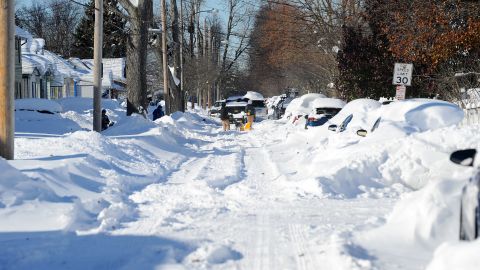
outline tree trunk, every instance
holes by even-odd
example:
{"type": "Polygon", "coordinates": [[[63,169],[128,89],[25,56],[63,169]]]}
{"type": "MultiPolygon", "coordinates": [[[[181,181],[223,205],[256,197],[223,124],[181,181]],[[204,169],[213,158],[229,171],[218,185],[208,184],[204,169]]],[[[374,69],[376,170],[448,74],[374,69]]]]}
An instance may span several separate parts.
{"type": "Polygon", "coordinates": [[[147,23],[150,19],[152,4],[152,0],[138,0],[138,7],[134,7],[129,3],[125,3],[125,1],[121,1],[123,7],[127,7],[129,15],[130,29],[131,33],[128,38],[127,45],[126,69],[127,85],[127,114],[128,116],[134,113],[138,113],[143,114],[148,105],[147,94],[147,83],[146,75],[147,57],[148,35],[148,29],[149,25],[147,23]]]}
{"type": "MultiPolygon", "coordinates": [[[[176,0],[170,0],[170,11],[171,25],[173,44],[173,58],[174,76],[179,77],[181,71],[180,62],[180,39],[179,22],[179,18],[176,0]]],[[[173,112],[178,111],[183,111],[184,97],[180,85],[173,84],[171,85],[172,95],[172,100],[173,112]]]]}

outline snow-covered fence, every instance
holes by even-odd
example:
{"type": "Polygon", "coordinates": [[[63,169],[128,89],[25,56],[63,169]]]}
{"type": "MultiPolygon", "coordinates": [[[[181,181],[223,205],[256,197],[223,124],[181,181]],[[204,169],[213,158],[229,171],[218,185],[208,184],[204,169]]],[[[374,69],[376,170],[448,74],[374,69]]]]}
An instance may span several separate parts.
{"type": "Polygon", "coordinates": [[[469,125],[476,125],[480,124],[480,99],[470,99],[468,100],[464,100],[462,105],[464,113],[464,118],[461,124],[464,126],[469,125]]]}

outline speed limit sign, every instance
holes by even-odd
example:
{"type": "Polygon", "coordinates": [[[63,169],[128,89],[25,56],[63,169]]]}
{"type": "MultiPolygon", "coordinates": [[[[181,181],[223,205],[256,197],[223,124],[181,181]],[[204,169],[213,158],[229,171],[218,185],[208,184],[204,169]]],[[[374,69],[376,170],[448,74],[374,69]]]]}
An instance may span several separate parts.
{"type": "Polygon", "coordinates": [[[411,86],[411,81],[413,66],[413,64],[399,63],[395,63],[393,79],[393,85],[398,85],[411,86]]]}

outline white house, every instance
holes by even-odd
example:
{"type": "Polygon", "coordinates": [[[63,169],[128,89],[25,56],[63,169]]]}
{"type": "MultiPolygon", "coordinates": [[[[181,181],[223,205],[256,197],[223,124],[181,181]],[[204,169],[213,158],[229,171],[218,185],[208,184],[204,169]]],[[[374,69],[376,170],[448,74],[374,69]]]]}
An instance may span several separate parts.
{"type": "MultiPolygon", "coordinates": [[[[45,41],[40,38],[33,38],[31,34],[17,26],[16,40],[18,47],[22,49],[18,51],[18,60],[16,74],[18,84],[16,84],[15,98],[41,98],[54,99],[73,96],[84,97],[93,97],[93,60],[88,59],[84,60],[74,58],[67,60],[56,54],[44,49],[45,41]]],[[[102,81],[103,93],[103,97],[107,97],[116,98],[125,91],[126,80],[125,75],[125,58],[115,58],[113,59],[103,59],[103,76],[102,81]]]]}

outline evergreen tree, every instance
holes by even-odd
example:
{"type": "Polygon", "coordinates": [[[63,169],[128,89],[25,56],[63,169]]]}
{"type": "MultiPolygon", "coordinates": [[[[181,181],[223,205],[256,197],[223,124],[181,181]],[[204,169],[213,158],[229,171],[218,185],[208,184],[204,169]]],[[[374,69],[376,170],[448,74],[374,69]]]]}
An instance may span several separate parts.
{"type": "MultiPolygon", "coordinates": [[[[112,58],[125,57],[126,53],[126,40],[127,34],[125,29],[126,21],[117,13],[113,11],[118,9],[118,0],[104,0],[104,18],[103,27],[104,31],[103,42],[103,58],[112,58]]],[[[85,9],[85,14],[75,31],[74,35],[75,39],[73,51],[73,56],[83,59],[89,59],[93,58],[93,45],[95,17],[94,15],[95,7],[94,0],[91,0],[85,9]]]]}
{"type": "Polygon", "coordinates": [[[395,88],[392,84],[392,79],[394,63],[394,59],[388,49],[388,40],[382,33],[380,29],[382,20],[389,20],[381,7],[387,4],[384,0],[367,0],[365,7],[365,17],[366,25],[356,26],[343,26],[344,46],[337,56],[339,68],[339,78],[337,84],[342,97],[348,100],[364,97],[373,98],[390,97],[395,95],[395,88]]]}

